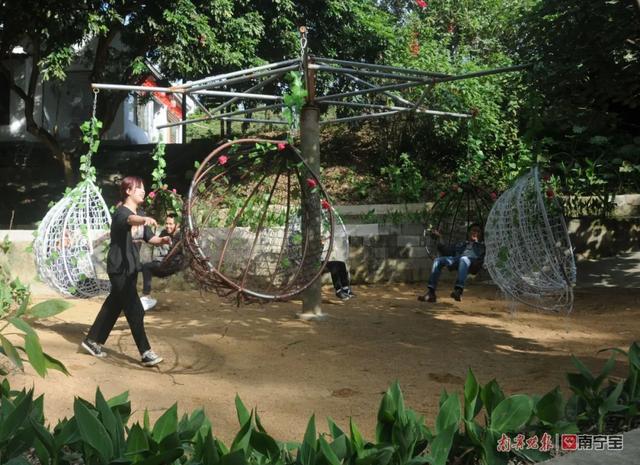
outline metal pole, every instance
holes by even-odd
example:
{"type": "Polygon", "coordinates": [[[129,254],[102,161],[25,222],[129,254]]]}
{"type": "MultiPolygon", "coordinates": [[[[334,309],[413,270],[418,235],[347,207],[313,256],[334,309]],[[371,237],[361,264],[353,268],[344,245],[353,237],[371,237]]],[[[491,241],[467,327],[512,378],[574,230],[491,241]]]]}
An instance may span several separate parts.
{"type": "MultiPolygon", "coordinates": [[[[302,156],[308,167],[319,176],[320,170],[320,128],[319,124],[320,116],[319,108],[315,104],[316,86],[314,70],[310,69],[306,37],[307,29],[303,25],[300,29],[302,49],[302,68],[307,95],[306,103],[301,110],[300,121],[300,140],[302,156]]],[[[312,193],[310,189],[302,185],[302,210],[307,213],[308,222],[302,226],[306,229],[306,239],[311,247],[306,247],[313,252],[307,260],[318,262],[321,257],[313,254],[314,249],[319,249],[319,256],[323,249],[321,242],[321,211],[320,200],[317,194],[312,193]]],[[[302,294],[303,300],[301,313],[297,314],[299,319],[316,321],[325,319],[326,315],[322,312],[321,303],[321,280],[319,276],[302,294]]]]}
{"type": "MultiPolygon", "coordinates": [[[[259,89],[263,87],[276,80],[282,74],[278,74],[267,79],[257,84],[246,90],[247,93],[249,93],[259,89]]],[[[209,112],[209,117],[212,114],[217,112],[227,107],[236,101],[240,100],[240,97],[235,97],[223,103],[214,108],[209,112]]]]}
{"type": "Polygon", "coordinates": [[[321,125],[330,124],[340,122],[346,122],[362,120],[375,118],[380,117],[384,117],[394,115],[403,112],[409,111],[412,109],[404,109],[406,110],[382,112],[361,115],[349,117],[339,118],[331,120],[328,120],[320,122],[321,125]]]}
{"type": "Polygon", "coordinates": [[[469,118],[473,116],[471,113],[461,113],[441,111],[419,108],[398,106],[388,105],[371,104],[358,102],[334,101],[324,101],[324,103],[330,105],[343,106],[367,108],[371,109],[394,110],[402,111],[411,110],[420,113],[463,118],[469,118]]]}
{"type": "Polygon", "coordinates": [[[287,121],[281,120],[262,119],[248,118],[223,117],[221,120],[226,121],[244,122],[253,123],[260,123],[280,125],[287,125],[288,123],[287,121]]]}
{"type": "Polygon", "coordinates": [[[219,114],[208,117],[204,117],[195,119],[187,120],[184,122],[170,123],[163,125],[158,125],[157,128],[159,129],[176,126],[212,120],[218,120],[223,118],[240,114],[250,114],[256,112],[274,109],[278,109],[284,107],[284,104],[273,104],[253,108],[238,110],[226,113],[219,114]]]}
{"type": "Polygon", "coordinates": [[[257,94],[240,92],[226,91],[221,91],[204,90],[200,91],[194,91],[193,94],[200,95],[218,96],[229,97],[240,97],[245,99],[268,100],[277,101],[281,101],[283,98],[279,96],[263,94],[257,94]]]}
{"type": "Polygon", "coordinates": [[[211,76],[198,80],[189,82],[175,87],[185,89],[191,88],[193,86],[202,84],[208,82],[238,76],[249,73],[262,70],[273,68],[280,66],[285,66],[299,61],[299,58],[295,58],[280,62],[271,63],[255,67],[218,75],[211,76]]]}
{"type": "Polygon", "coordinates": [[[396,84],[381,86],[374,87],[367,89],[327,95],[317,98],[316,101],[322,101],[346,97],[365,94],[370,93],[377,93],[382,92],[388,90],[395,90],[402,89],[424,85],[424,83],[420,82],[410,82],[408,83],[396,84]]]}
{"type": "Polygon", "coordinates": [[[446,77],[450,76],[449,74],[419,70],[415,69],[390,66],[343,60],[332,59],[323,57],[315,57],[316,61],[322,63],[336,64],[349,66],[357,68],[370,69],[376,69],[388,71],[400,71],[400,72],[413,74],[432,77],[446,77]]]}
{"type": "MultiPolygon", "coordinates": [[[[320,173],[320,138],[319,121],[320,113],[318,107],[308,104],[301,109],[300,133],[302,157],[310,168],[316,173],[320,173]]],[[[307,249],[313,251],[317,250],[322,251],[321,238],[321,222],[320,201],[317,195],[310,192],[303,192],[303,208],[307,213],[308,222],[302,226],[308,230],[305,235],[310,245],[307,249]]],[[[326,318],[321,307],[321,280],[319,276],[303,293],[302,312],[297,315],[301,320],[321,320],[326,318]]],[[[322,257],[309,256],[305,260],[320,262],[322,257]]]]}
{"type": "Polygon", "coordinates": [[[258,72],[243,76],[238,77],[231,79],[222,80],[191,87],[185,90],[189,92],[194,92],[200,90],[204,90],[222,86],[241,83],[250,80],[256,79],[264,76],[279,75],[291,70],[298,69],[299,65],[297,63],[286,67],[274,69],[258,72]]]}
{"type": "Polygon", "coordinates": [[[464,74],[455,76],[451,76],[439,79],[437,83],[468,79],[472,78],[485,76],[502,73],[519,71],[530,67],[529,63],[523,65],[519,65],[499,68],[469,73],[464,74]]]}
{"type": "Polygon", "coordinates": [[[375,77],[419,82],[430,83],[432,82],[433,78],[426,77],[402,75],[382,72],[364,70],[331,66],[312,64],[309,67],[314,70],[323,71],[341,74],[358,74],[370,77],[375,77]]]}
{"type": "MultiPolygon", "coordinates": [[[[391,98],[400,104],[404,104],[412,106],[414,105],[413,102],[396,95],[386,90],[383,94],[391,98]]],[[[376,85],[350,74],[347,74],[348,77],[356,82],[361,83],[371,88],[375,88],[376,85]]]]}

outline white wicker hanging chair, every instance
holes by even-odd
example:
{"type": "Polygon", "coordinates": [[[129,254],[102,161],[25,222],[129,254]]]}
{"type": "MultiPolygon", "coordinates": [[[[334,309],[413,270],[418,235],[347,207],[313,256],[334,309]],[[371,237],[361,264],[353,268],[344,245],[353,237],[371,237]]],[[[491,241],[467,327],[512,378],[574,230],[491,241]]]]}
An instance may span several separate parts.
{"type": "Polygon", "coordinates": [[[531,171],[517,180],[514,186],[500,196],[489,213],[485,231],[486,256],[485,264],[493,280],[509,297],[526,304],[544,310],[570,312],[573,306],[573,287],[576,281],[576,268],[572,249],[561,205],[553,194],[544,195],[538,170],[535,166],[531,171]]]}
{"type": "Polygon", "coordinates": [[[89,180],[84,180],[51,208],[39,226],[34,244],[34,252],[38,272],[42,280],[55,290],[66,296],[89,298],[109,292],[110,286],[104,265],[111,221],[111,214],[97,187],[89,180]]]}

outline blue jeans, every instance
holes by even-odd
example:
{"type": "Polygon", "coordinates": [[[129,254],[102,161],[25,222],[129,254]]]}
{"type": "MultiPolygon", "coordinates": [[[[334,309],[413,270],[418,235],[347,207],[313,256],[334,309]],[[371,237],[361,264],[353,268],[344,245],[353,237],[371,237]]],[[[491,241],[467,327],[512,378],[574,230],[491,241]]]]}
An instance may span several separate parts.
{"type": "Polygon", "coordinates": [[[435,290],[443,267],[457,268],[457,278],[455,283],[455,287],[464,288],[464,284],[468,275],[471,264],[473,259],[465,256],[461,257],[445,256],[441,257],[434,259],[428,283],[428,288],[435,290]]]}

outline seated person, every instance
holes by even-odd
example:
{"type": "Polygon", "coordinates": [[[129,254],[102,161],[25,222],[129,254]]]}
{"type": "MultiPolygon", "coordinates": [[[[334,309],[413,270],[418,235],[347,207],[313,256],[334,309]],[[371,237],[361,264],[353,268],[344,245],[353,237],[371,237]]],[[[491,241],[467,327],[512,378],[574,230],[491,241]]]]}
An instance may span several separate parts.
{"type": "Polygon", "coordinates": [[[326,265],[324,271],[331,273],[332,282],[335,290],[336,296],[341,300],[347,300],[355,296],[351,290],[349,276],[345,261],[329,260],[326,265]]]}
{"type": "MultiPolygon", "coordinates": [[[[436,289],[442,268],[446,266],[450,269],[457,269],[457,277],[454,289],[450,296],[460,302],[466,279],[469,273],[477,273],[482,265],[485,254],[485,248],[482,238],[482,229],[480,224],[474,223],[469,226],[468,233],[468,239],[457,243],[452,247],[445,247],[441,244],[438,244],[438,251],[442,254],[433,261],[432,268],[428,283],[428,288],[426,293],[418,297],[419,301],[436,302],[436,289]]],[[[440,234],[436,231],[431,232],[439,238],[440,234]]]]}
{"type": "Polygon", "coordinates": [[[151,285],[152,277],[166,277],[175,273],[181,269],[180,263],[182,262],[182,250],[174,251],[168,262],[170,263],[165,263],[165,259],[172,251],[173,247],[181,247],[181,245],[176,245],[181,241],[180,225],[176,221],[176,214],[170,212],[165,219],[165,226],[158,237],[171,237],[171,244],[157,247],[154,251],[152,262],[142,263],[143,287],[143,294],[140,299],[146,312],[156,305],[157,300],[151,297],[151,285]]]}

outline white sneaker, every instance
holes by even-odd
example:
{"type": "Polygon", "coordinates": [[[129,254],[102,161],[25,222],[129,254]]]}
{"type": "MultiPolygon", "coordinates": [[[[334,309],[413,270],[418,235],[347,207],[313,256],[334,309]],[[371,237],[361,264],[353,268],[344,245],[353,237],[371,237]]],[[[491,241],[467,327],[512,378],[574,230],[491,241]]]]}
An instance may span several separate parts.
{"type": "Polygon", "coordinates": [[[162,362],[163,358],[159,356],[149,349],[142,356],[141,361],[141,365],[149,367],[154,366],[162,362]]]}
{"type": "Polygon", "coordinates": [[[140,299],[144,311],[146,311],[150,310],[157,304],[157,300],[149,296],[143,295],[140,299]]]}

